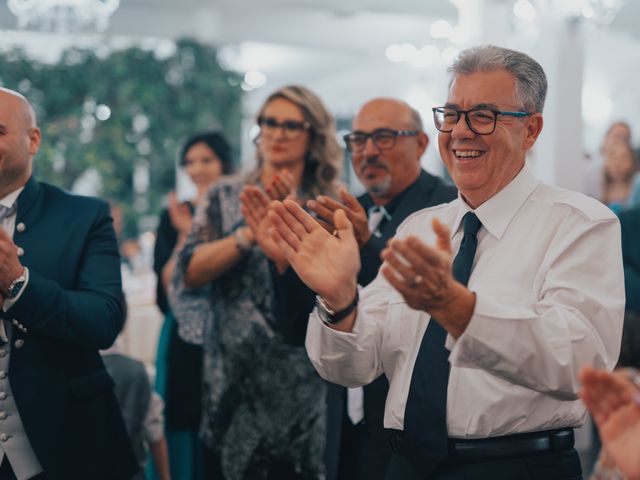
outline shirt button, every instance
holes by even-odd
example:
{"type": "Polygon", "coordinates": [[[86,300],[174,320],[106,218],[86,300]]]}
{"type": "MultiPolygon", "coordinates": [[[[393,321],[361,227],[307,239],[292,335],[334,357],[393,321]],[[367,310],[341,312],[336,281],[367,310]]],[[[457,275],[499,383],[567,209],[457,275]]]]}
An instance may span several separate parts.
{"type": "Polygon", "coordinates": [[[15,348],[21,348],[24,344],[24,340],[22,339],[17,339],[14,343],[15,348]]]}
{"type": "Polygon", "coordinates": [[[3,420],[7,418],[8,416],[9,415],[5,412],[0,412],[0,420],[3,420]]]}
{"type": "Polygon", "coordinates": [[[24,223],[22,222],[21,222],[17,224],[16,229],[19,232],[24,232],[26,227],[24,223]]]}
{"type": "Polygon", "coordinates": [[[4,379],[7,378],[7,374],[4,370],[0,370],[0,379],[4,379]]]}
{"type": "Polygon", "coordinates": [[[9,435],[8,435],[4,433],[0,435],[0,440],[1,442],[5,442],[9,439],[9,435]]]}
{"type": "Polygon", "coordinates": [[[0,400],[5,400],[8,396],[9,395],[5,392],[0,392],[0,400]]]}
{"type": "Polygon", "coordinates": [[[8,352],[4,349],[0,349],[0,357],[5,357],[7,353],[8,352]]]}

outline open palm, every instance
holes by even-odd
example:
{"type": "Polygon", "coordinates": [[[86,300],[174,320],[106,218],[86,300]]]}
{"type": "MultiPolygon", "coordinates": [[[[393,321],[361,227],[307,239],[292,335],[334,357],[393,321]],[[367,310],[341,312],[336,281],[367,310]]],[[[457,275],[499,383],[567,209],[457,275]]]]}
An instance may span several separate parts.
{"type": "Polygon", "coordinates": [[[592,414],[597,426],[607,454],[626,476],[630,480],[640,480],[640,405],[638,401],[639,392],[624,372],[611,373],[600,371],[587,367],[581,373],[580,378],[583,384],[582,398],[592,414]]]}
{"type": "Polygon", "coordinates": [[[271,222],[267,214],[269,207],[270,200],[266,193],[258,186],[249,185],[245,186],[240,196],[242,206],[241,210],[246,223],[253,232],[256,241],[265,255],[274,263],[279,271],[284,271],[288,264],[283,254],[275,242],[270,234],[271,222]]]}
{"type": "Polygon", "coordinates": [[[289,199],[283,202],[272,202],[269,216],[274,227],[272,233],[274,240],[298,275],[310,288],[323,297],[332,305],[345,305],[352,301],[357,282],[356,278],[360,267],[359,249],[353,233],[353,229],[343,210],[337,210],[333,218],[337,235],[330,234],[314,219],[295,202],[289,199]]]}

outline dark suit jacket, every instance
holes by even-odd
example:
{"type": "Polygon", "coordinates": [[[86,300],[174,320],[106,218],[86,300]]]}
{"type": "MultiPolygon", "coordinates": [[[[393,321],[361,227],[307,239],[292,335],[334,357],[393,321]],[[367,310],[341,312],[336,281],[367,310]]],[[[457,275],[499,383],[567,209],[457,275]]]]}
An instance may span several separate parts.
{"type": "Polygon", "coordinates": [[[621,227],[622,249],[624,266],[626,301],[626,308],[640,314],[640,208],[635,208],[630,210],[621,212],[619,216],[621,227]]]}
{"type": "Polygon", "coordinates": [[[8,312],[2,314],[6,321],[14,320],[9,379],[27,436],[47,478],[51,480],[128,480],[138,469],[113,390],[114,383],[106,371],[97,350],[109,347],[121,329],[125,318],[125,306],[121,287],[119,254],[108,205],[96,199],[71,195],[51,186],[38,183],[32,177],[19,196],[14,243],[25,251],[20,262],[29,269],[29,282],[19,299],[8,312]],[[22,344],[18,349],[16,343],[19,339],[22,344]]]}
{"type": "MultiPolygon", "coordinates": [[[[381,237],[372,236],[368,243],[361,250],[361,268],[358,278],[358,283],[364,286],[370,283],[376,276],[381,264],[380,253],[390,238],[394,236],[399,225],[411,214],[421,209],[451,201],[457,197],[457,188],[422,170],[417,180],[401,194],[401,198],[391,215],[391,219],[383,224],[380,229],[381,237]]],[[[315,296],[298,278],[290,268],[275,282],[278,300],[278,321],[282,332],[290,343],[304,344],[308,317],[314,306],[315,296]]],[[[382,375],[372,383],[364,387],[364,408],[365,422],[372,439],[370,443],[371,454],[361,478],[369,480],[384,477],[387,463],[391,453],[388,440],[383,425],[384,407],[389,386],[386,377],[382,375]]],[[[338,467],[343,416],[346,411],[346,390],[340,386],[330,383],[328,391],[327,459],[327,479],[332,480],[336,478],[338,467]]],[[[374,204],[367,193],[357,198],[365,209],[374,204]]]]}

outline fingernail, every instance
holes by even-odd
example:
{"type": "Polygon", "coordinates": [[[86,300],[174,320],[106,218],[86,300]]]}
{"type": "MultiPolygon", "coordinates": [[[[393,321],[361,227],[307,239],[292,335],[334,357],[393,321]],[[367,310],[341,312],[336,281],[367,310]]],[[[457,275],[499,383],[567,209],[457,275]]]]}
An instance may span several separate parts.
{"type": "Polygon", "coordinates": [[[317,201],[322,204],[326,203],[326,199],[324,197],[320,196],[321,197],[318,197],[317,201]]]}
{"type": "Polygon", "coordinates": [[[314,208],[316,206],[316,202],[312,200],[309,200],[307,204],[310,208],[314,208]]]}
{"type": "Polygon", "coordinates": [[[640,392],[639,392],[635,394],[633,398],[634,403],[636,403],[636,405],[640,405],[640,392]]]}

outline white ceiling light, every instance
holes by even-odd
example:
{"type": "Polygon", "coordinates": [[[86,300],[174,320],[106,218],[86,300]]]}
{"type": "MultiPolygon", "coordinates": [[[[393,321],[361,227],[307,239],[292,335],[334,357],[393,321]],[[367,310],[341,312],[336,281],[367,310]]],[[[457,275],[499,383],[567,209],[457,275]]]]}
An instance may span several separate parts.
{"type": "Polygon", "coordinates": [[[451,34],[452,30],[452,26],[448,21],[444,20],[437,20],[433,22],[430,28],[430,33],[432,37],[437,39],[446,38],[451,34]]]}
{"type": "Polygon", "coordinates": [[[527,0],[518,0],[513,7],[513,12],[515,16],[523,20],[528,21],[532,21],[536,19],[537,13],[535,8],[533,4],[527,0]]]}
{"type": "Polygon", "coordinates": [[[245,91],[249,91],[258,88],[262,87],[266,83],[267,79],[266,75],[259,71],[253,70],[249,70],[243,77],[243,81],[241,86],[245,91]]]}
{"type": "Polygon", "coordinates": [[[119,8],[120,0],[8,0],[8,8],[18,19],[18,28],[24,28],[31,27],[46,31],[66,32],[91,29],[99,31],[103,31],[107,28],[110,17],[119,8]]]}

